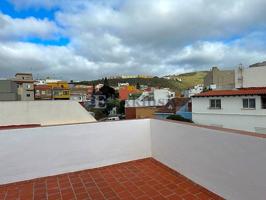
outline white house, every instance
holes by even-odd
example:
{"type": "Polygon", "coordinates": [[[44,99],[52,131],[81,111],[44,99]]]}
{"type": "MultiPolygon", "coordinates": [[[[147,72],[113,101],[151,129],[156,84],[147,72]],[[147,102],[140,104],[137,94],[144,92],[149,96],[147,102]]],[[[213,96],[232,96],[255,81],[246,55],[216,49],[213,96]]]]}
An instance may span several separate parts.
{"type": "Polygon", "coordinates": [[[243,130],[260,133],[266,133],[266,87],[260,87],[256,88],[251,88],[231,90],[215,90],[206,92],[196,95],[192,97],[192,119],[195,123],[199,124],[215,126],[234,129],[243,130]]]}
{"type": "Polygon", "coordinates": [[[259,63],[252,65],[247,68],[241,67],[243,66],[238,67],[235,71],[235,87],[238,88],[258,87],[266,87],[266,62],[262,62],[264,63],[259,63]]]}
{"type": "Polygon", "coordinates": [[[175,96],[175,92],[170,91],[168,88],[163,88],[165,89],[155,89],[152,91],[151,92],[145,91],[135,100],[126,100],[126,107],[139,107],[156,106],[162,106],[166,105],[169,100],[174,98],[175,96]]]}
{"type": "Polygon", "coordinates": [[[195,86],[194,87],[184,91],[183,94],[184,96],[189,98],[194,95],[198,94],[202,92],[204,87],[203,86],[202,84],[199,84],[195,86]]]}

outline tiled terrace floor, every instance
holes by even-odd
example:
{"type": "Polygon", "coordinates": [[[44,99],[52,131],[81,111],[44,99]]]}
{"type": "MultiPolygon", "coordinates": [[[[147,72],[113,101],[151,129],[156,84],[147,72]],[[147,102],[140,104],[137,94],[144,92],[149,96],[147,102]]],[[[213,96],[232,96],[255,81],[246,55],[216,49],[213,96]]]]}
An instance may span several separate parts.
{"type": "Polygon", "coordinates": [[[212,199],[223,199],[221,198],[189,180],[180,174],[172,170],[151,158],[135,161],[94,169],[87,170],[49,177],[5,185],[0,186],[0,200],[9,200],[13,199],[28,200],[32,199],[41,200],[55,200],[59,199],[68,200],[127,200],[135,199],[142,200],[175,200],[184,199],[191,200],[195,199],[199,200],[212,199]]]}

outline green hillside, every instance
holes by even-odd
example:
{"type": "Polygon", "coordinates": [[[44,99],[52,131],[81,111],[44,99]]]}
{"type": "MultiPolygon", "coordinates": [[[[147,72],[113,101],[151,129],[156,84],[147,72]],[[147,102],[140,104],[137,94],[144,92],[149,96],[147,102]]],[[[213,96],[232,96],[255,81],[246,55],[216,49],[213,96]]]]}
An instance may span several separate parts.
{"type": "MultiPolygon", "coordinates": [[[[198,72],[194,72],[171,76],[171,79],[159,78],[160,77],[146,78],[142,78],[114,79],[109,79],[108,81],[110,86],[117,86],[118,83],[123,83],[127,82],[131,85],[135,85],[138,83],[141,85],[147,85],[151,87],[158,87],[169,88],[175,91],[180,91],[191,87],[198,84],[202,84],[205,76],[206,76],[207,72],[205,71],[200,71],[198,72]],[[177,79],[181,79],[181,83],[179,80],[177,79]]],[[[85,81],[77,83],[78,84],[87,84],[89,85],[103,83],[103,79],[99,80],[87,81],[85,81]]]]}
{"type": "Polygon", "coordinates": [[[208,72],[206,71],[201,71],[197,72],[193,72],[189,73],[181,74],[175,77],[181,78],[182,82],[181,81],[182,85],[181,83],[181,89],[186,89],[194,86],[198,84],[203,84],[204,80],[204,79],[206,76],[208,72]]]}

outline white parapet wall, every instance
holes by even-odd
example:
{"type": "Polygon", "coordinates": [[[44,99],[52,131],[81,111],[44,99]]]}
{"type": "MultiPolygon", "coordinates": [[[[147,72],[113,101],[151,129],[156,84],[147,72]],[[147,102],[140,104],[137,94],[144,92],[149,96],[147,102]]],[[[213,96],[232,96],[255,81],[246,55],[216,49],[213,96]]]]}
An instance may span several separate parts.
{"type": "Polygon", "coordinates": [[[151,120],[152,152],[154,158],[181,173],[201,185],[218,194],[227,199],[238,200],[265,200],[266,194],[266,138],[262,138],[227,132],[178,123],[155,120],[151,120]]]}
{"type": "Polygon", "coordinates": [[[55,101],[53,100],[48,100],[46,101],[0,101],[0,126],[24,125],[31,124],[49,125],[64,124],[77,123],[96,122],[95,118],[81,106],[78,102],[66,100],[55,101]]]}
{"type": "Polygon", "coordinates": [[[40,177],[87,169],[150,157],[154,158],[208,189],[227,199],[240,200],[265,200],[266,194],[266,138],[241,134],[223,130],[217,130],[181,123],[151,119],[133,120],[111,122],[91,123],[85,124],[56,126],[24,129],[0,130],[0,184],[25,180],[40,177]]]}
{"type": "Polygon", "coordinates": [[[56,126],[24,129],[4,130],[0,130],[0,185],[6,183],[15,182],[40,177],[93,168],[134,160],[145,158],[151,156],[150,132],[150,124],[149,120],[132,120],[128,121],[108,122],[73,125],[56,126]]]}

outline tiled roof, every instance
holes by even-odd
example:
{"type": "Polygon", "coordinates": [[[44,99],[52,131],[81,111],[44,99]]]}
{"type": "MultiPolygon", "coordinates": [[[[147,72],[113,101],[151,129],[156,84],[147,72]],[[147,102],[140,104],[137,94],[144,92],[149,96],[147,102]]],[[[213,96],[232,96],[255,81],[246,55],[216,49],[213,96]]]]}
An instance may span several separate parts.
{"type": "Polygon", "coordinates": [[[266,87],[258,87],[254,88],[245,88],[233,90],[212,90],[195,95],[192,97],[203,97],[220,96],[232,96],[249,95],[266,95],[266,87]]]}
{"type": "Polygon", "coordinates": [[[139,160],[100,168],[87,170],[31,180],[18,183],[14,183],[0,186],[0,199],[11,200],[11,199],[40,200],[125,200],[186,200],[190,199],[199,200],[221,200],[222,198],[211,192],[180,174],[151,158],[139,160]]]}
{"type": "Polygon", "coordinates": [[[170,100],[169,101],[166,105],[159,109],[156,113],[175,113],[191,99],[188,98],[174,98],[170,100]]]}
{"type": "Polygon", "coordinates": [[[35,85],[34,88],[37,89],[48,89],[46,90],[52,89],[52,87],[48,85],[35,85]]]}

